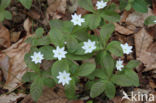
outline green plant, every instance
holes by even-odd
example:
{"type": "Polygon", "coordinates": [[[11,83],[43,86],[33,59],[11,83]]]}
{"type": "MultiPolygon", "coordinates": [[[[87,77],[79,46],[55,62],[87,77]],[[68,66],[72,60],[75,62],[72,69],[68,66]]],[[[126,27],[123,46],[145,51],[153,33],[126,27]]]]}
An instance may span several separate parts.
{"type": "Polygon", "coordinates": [[[30,9],[32,5],[32,0],[19,0],[19,1],[26,9],[30,9]]]}
{"type": "Polygon", "coordinates": [[[130,54],[132,51],[132,47],[127,44],[122,44],[118,41],[114,41],[108,42],[113,33],[115,28],[113,22],[119,21],[120,15],[115,12],[116,6],[117,5],[113,4],[107,5],[107,2],[99,2],[99,9],[95,10],[92,4],[91,0],[79,0],[79,6],[91,12],[90,14],[86,14],[82,19],[81,15],[76,14],[72,15],[72,21],[51,20],[50,23],[51,29],[49,35],[43,36],[44,32],[43,28],[38,28],[35,33],[33,37],[28,38],[27,42],[31,44],[31,48],[30,52],[25,55],[25,62],[29,68],[35,72],[27,72],[23,77],[24,82],[32,82],[30,90],[33,99],[36,100],[41,96],[43,86],[48,86],[52,87],[56,84],[60,83],[64,86],[66,95],[70,99],[76,99],[77,97],[75,90],[76,86],[79,82],[81,77],[84,77],[88,79],[88,82],[86,84],[87,89],[90,90],[90,96],[93,98],[103,93],[109,98],[114,98],[116,90],[116,85],[125,87],[134,86],[139,86],[139,80],[137,74],[132,70],[139,65],[139,61],[135,60],[129,61],[127,65],[123,66],[123,61],[119,59],[118,61],[114,60],[113,55],[119,58],[123,56],[123,54],[130,54]],[[54,62],[49,70],[45,70],[41,69],[40,65],[43,59],[48,60],[54,60],[54,62]],[[89,62],[80,64],[76,61],[81,61],[90,59],[91,57],[95,62],[91,63],[89,62]],[[100,31],[100,35],[89,34],[91,33],[87,32],[96,29],[100,31]],[[114,69],[117,68],[117,70],[114,69]]]}
{"type": "Polygon", "coordinates": [[[11,13],[7,10],[6,9],[9,5],[11,1],[12,0],[1,0],[0,5],[0,22],[1,22],[5,19],[9,19],[9,21],[12,17],[11,13]]]}
{"type": "Polygon", "coordinates": [[[145,25],[154,24],[156,23],[156,16],[149,16],[149,18],[148,16],[144,22],[145,25]]]}
{"type": "Polygon", "coordinates": [[[120,8],[121,10],[126,9],[128,11],[132,8],[136,11],[138,12],[145,13],[148,11],[148,7],[147,9],[148,3],[145,1],[147,0],[120,0],[120,8]]]}

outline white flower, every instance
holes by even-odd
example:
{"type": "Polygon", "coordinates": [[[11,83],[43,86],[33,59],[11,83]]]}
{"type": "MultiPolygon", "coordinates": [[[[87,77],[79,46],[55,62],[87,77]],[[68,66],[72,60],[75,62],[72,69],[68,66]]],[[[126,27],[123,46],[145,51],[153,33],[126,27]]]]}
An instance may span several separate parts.
{"type": "Polygon", "coordinates": [[[156,20],[155,20],[152,22],[156,23],[156,20]]]}
{"type": "Polygon", "coordinates": [[[87,41],[89,42],[84,42],[84,46],[82,46],[82,49],[86,50],[85,51],[85,53],[90,53],[94,50],[96,49],[95,42],[94,40],[93,42],[90,40],[87,41]]]}
{"type": "Polygon", "coordinates": [[[97,7],[97,9],[102,9],[107,6],[107,2],[105,2],[102,0],[101,1],[97,1],[96,5],[97,7]]]}
{"type": "Polygon", "coordinates": [[[81,18],[81,14],[77,15],[76,12],[73,16],[72,14],[72,20],[71,21],[74,25],[78,25],[81,26],[84,21],[85,23],[85,19],[83,18],[81,18]]]}
{"type": "Polygon", "coordinates": [[[128,54],[132,53],[132,46],[129,46],[126,42],[125,44],[121,44],[122,50],[123,48],[123,52],[124,54],[128,54]]]}
{"type": "Polygon", "coordinates": [[[117,70],[122,71],[122,69],[124,66],[123,65],[123,61],[119,59],[116,63],[116,66],[117,70]]]}
{"type": "Polygon", "coordinates": [[[56,58],[58,58],[58,60],[62,60],[62,58],[66,58],[65,54],[67,54],[67,52],[63,50],[66,49],[64,47],[60,48],[58,45],[56,48],[56,50],[53,50],[54,56],[56,58]]]}
{"type": "Polygon", "coordinates": [[[34,52],[34,53],[31,57],[32,61],[36,64],[39,63],[41,63],[44,58],[43,59],[43,54],[41,54],[41,52],[36,53],[38,52],[34,52]]]}
{"type": "Polygon", "coordinates": [[[65,71],[63,72],[59,72],[59,75],[57,77],[58,81],[59,79],[58,83],[62,83],[63,87],[65,84],[69,84],[70,80],[72,80],[70,76],[70,73],[68,73],[65,71]]]}
{"type": "Polygon", "coordinates": [[[64,44],[66,45],[67,43],[65,40],[64,44]]]}

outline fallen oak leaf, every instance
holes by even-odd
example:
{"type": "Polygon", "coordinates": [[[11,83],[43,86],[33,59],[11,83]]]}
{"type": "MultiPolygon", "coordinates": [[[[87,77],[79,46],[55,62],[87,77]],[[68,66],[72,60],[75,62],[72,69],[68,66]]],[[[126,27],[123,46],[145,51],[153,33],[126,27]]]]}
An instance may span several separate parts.
{"type": "Polygon", "coordinates": [[[114,23],[115,27],[115,31],[119,32],[121,34],[125,35],[129,35],[134,33],[135,32],[131,30],[120,25],[116,23],[114,23]]]}
{"type": "Polygon", "coordinates": [[[24,98],[26,95],[22,93],[17,94],[13,93],[12,93],[8,95],[4,94],[6,95],[1,95],[0,98],[0,102],[3,103],[17,103],[17,100],[20,98],[24,98]]]}
{"type": "Polygon", "coordinates": [[[134,12],[128,15],[128,17],[126,19],[126,23],[129,24],[135,25],[137,27],[143,27],[144,26],[144,22],[147,17],[155,15],[153,14],[151,8],[150,10],[149,8],[147,13],[142,13],[134,12]]]}
{"type": "Polygon", "coordinates": [[[9,47],[11,42],[10,41],[10,34],[8,29],[1,24],[0,25],[0,46],[5,47],[5,48],[9,47]]]}
{"type": "MultiPolygon", "coordinates": [[[[43,93],[42,95],[36,103],[84,103],[83,100],[68,100],[65,95],[63,87],[61,85],[57,85],[57,87],[51,88],[44,88],[43,93]]],[[[34,103],[30,95],[26,96],[22,102],[20,103],[34,103]]]]}
{"type": "Polygon", "coordinates": [[[4,87],[4,88],[9,90],[9,92],[14,90],[15,89],[19,86],[20,86],[21,82],[21,79],[24,74],[27,70],[27,67],[24,61],[24,57],[26,53],[30,50],[30,44],[25,43],[25,40],[28,38],[26,37],[20,40],[16,43],[12,45],[12,46],[5,50],[1,51],[0,56],[0,67],[2,70],[6,81],[4,87]]]}
{"type": "Polygon", "coordinates": [[[21,31],[17,32],[12,32],[11,35],[11,42],[14,42],[18,41],[19,37],[20,37],[21,31]]]}
{"type": "Polygon", "coordinates": [[[66,12],[66,8],[67,4],[65,3],[68,1],[64,0],[54,0],[52,1],[48,0],[49,2],[47,3],[51,3],[47,5],[49,5],[46,11],[46,16],[47,20],[51,19],[52,16],[52,19],[58,19],[62,18],[62,17],[65,13],[66,12]]]}
{"type": "Polygon", "coordinates": [[[32,22],[28,17],[24,22],[23,26],[26,32],[29,34],[32,26],[32,22]]]}
{"type": "Polygon", "coordinates": [[[155,69],[156,69],[156,54],[155,52],[151,52],[154,51],[155,51],[156,47],[156,44],[155,47],[152,47],[152,50],[153,51],[149,50],[149,47],[150,49],[152,45],[150,44],[153,44],[153,40],[154,40],[152,36],[148,34],[146,30],[143,28],[139,31],[139,32],[134,35],[135,37],[135,43],[136,53],[137,59],[141,61],[145,66],[146,68],[145,67],[144,71],[149,71],[155,69]]]}

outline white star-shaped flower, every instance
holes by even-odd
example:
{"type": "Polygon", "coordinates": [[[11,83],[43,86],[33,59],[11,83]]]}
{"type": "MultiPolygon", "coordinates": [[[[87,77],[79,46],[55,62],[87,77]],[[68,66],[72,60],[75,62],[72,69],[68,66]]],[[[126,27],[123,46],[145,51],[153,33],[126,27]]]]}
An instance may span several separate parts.
{"type": "Polygon", "coordinates": [[[53,50],[54,56],[56,58],[58,58],[58,60],[62,60],[62,58],[66,58],[66,56],[64,56],[68,53],[64,50],[66,48],[62,47],[61,49],[58,45],[56,48],[56,50],[53,50]]]}
{"type": "Polygon", "coordinates": [[[97,9],[102,9],[107,6],[107,2],[105,2],[102,0],[101,1],[97,1],[96,5],[97,9]]]}
{"type": "Polygon", "coordinates": [[[64,44],[66,45],[67,43],[65,40],[64,44]]]}
{"type": "Polygon", "coordinates": [[[41,55],[41,52],[34,52],[34,53],[31,57],[32,60],[35,64],[40,63],[41,63],[44,58],[42,53],[41,55]]]}
{"type": "Polygon", "coordinates": [[[128,54],[127,55],[131,53],[132,53],[132,46],[129,46],[126,42],[125,44],[121,44],[122,49],[124,54],[128,54]]]}
{"type": "Polygon", "coordinates": [[[94,44],[96,44],[94,40],[93,42],[90,40],[87,41],[89,42],[84,42],[84,46],[83,44],[82,49],[86,50],[85,51],[85,53],[91,53],[92,51],[96,49],[96,45],[94,44]]]}
{"type": "Polygon", "coordinates": [[[84,21],[85,23],[85,19],[83,18],[81,18],[81,14],[77,15],[76,12],[73,16],[72,14],[72,20],[71,21],[74,25],[78,25],[81,26],[84,21]]]}
{"type": "Polygon", "coordinates": [[[65,84],[69,84],[70,80],[72,80],[70,76],[70,73],[68,73],[65,71],[61,72],[59,72],[59,74],[56,78],[59,80],[58,83],[62,83],[63,87],[65,84]]]}
{"type": "Polygon", "coordinates": [[[122,71],[122,69],[124,66],[123,65],[123,61],[119,59],[120,60],[116,61],[116,66],[117,70],[122,71]]]}

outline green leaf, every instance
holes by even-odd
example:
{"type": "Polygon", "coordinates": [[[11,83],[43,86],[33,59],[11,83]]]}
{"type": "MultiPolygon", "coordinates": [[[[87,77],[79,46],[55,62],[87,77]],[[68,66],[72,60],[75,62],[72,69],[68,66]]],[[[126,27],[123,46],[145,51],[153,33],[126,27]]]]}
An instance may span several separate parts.
{"type": "Polygon", "coordinates": [[[117,56],[123,56],[123,51],[120,45],[121,43],[118,41],[114,41],[110,42],[107,46],[107,50],[113,54],[117,56]]]}
{"type": "Polygon", "coordinates": [[[76,45],[75,44],[76,49],[74,53],[72,54],[81,55],[85,55],[86,54],[84,50],[83,48],[82,50],[82,46],[85,44],[82,42],[80,43],[76,45]]]}
{"type": "Polygon", "coordinates": [[[50,78],[45,78],[44,76],[43,80],[44,78],[44,85],[50,88],[51,88],[55,86],[55,84],[54,80],[50,78]]]}
{"type": "Polygon", "coordinates": [[[134,86],[138,87],[139,85],[139,78],[136,72],[135,72],[131,69],[126,69],[125,74],[130,80],[132,84],[132,86],[134,86]]]}
{"type": "Polygon", "coordinates": [[[109,81],[105,81],[105,88],[104,86],[105,90],[104,91],[107,97],[110,99],[114,98],[116,90],[116,89],[113,83],[109,81]]]}
{"type": "Polygon", "coordinates": [[[53,65],[51,69],[51,72],[54,79],[57,84],[58,79],[56,78],[59,74],[59,72],[63,72],[64,71],[69,72],[69,66],[67,62],[68,61],[62,60],[60,61],[56,61],[53,65]]]}
{"type": "Polygon", "coordinates": [[[44,85],[43,80],[41,77],[37,76],[34,81],[31,85],[30,89],[30,93],[34,101],[37,101],[42,94],[42,90],[44,85]]]}
{"type": "Polygon", "coordinates": [[[0,8],[3,8],[4,9],[8,7],[11,1],[12,0],[1,0],[0,8]]]}
{"type": "Polygon", "coordinates": [[[100,33],[100,41],[103,45],[105,48],[106,43],[107,43],[111,36],[114,31],[115,28],[113,24],[106,24],[101,28],[100,33]]]}
{"type": "Polygon", "coordinates": [[[40,27],[41,28],[38,28],[35,32],[35,33],[37,37],[38,38],[42,37],[44,32],[44,29],[40,27]]]}
{"type": "Polygon", "coordinates": [[[90,90],[93,84],[97,83],[96,82],[91,80],[92,81],[87,81],[87,83],[85,83],[85,88],[86,90],[90,90]]]}
{"type": "Polygon", "coordinates": [[[59,29],[54,28],[50,30],[50,38],[52,43],[56,46],[63,46],[65,41],[64,35],[66,35],[62,33],[59,29]]]}
{"type": "Polygon", "coordinates": [[[145,0],[135,0],[132,5],[132,7],[133,7],[135,11],[145,13],[149,10],[148,9],[147,5],[148,5],[145,0]]]}
{"type": "Polygon", "coordinates": [[[90,29],[92,29],[92,30],[97,28],[100,24],[101,18],[99,15],[93,14],[89,14],[87,15],[86,15],[85,19],[90,29]]]}
{"type": "Polygon", "coordinates": [[[100,14],[104,19],[105,20],[109,21],[110,22],[116,22],[120,21],[120,15],[114,11],[108,10],[106,12],[106,10],[100,14]]]}
{"type": "Polygon", "coordinates": [[[132,60],[128,62],[128,64],[124,67],[127,69],[133,69],[137,67],[140,63],[140,62],[136,60],[132,60]]]}
{"type": "Polygon", "coordinates": [[[54,60],[56,58],[53,57],[54,55],[52,51],[54,48],[51,46],[44,46],[39,49],[44,56],[44,59],[49,60],[54,60]]]}
{"type": "Polygon", "coordinates": [[[147,18],[146,19],[144,22],[145,25],[154,24],[156,24],[154,21],[156,20],[156,16],[150,16],[147,18]]]}
{"type": "Polygon", "coordinates": [[[76,88],[75,83],[75,82],[73,78],[72,79],[69,84],[70,85],[65,85],[65,93],[68,99],[76,99],[75,90],[75,86],[76,88]]]}
{"type": "Polygon", "coordinates": [[[54,19],[56,20],[50,20],[49,24],[50,22],[50,27],[51,29],[54,28],[62,29],[63,27],[63,21],[62,20],[58,20],[54,19]]]}
{"type": "Polygon", "coordinates": [[[86,102],[88,103],[93,103],[93,100],[89,100],[89,101],[86,102]]]}
{"type": "Polygon", "coordinates": [[[83,64],[82,64],[79,69],[77,69],[76,75],[79,76],[87,76],[93,72],[95,70],[96,66],[95,64],[87,63],[83,64]]]}
{"type": "Polygon", "coordinates": [[[76,27],[78,26],[74,27],[72,34],[72,35],[76,37],[76,39],[78,39],[80,41],[84,41],[88,40],[88,30],[86,28],[78,27],[80,26],[76,27]]]}
{"type": "Polygon", "coordinates": [[[128,87],[133,86],[139,86],[139,80],[137,75],[134,71],[130,69],[126,69],[124,74],[119,74],[113,75],[113,77],[111,79],[112,82],[120,86],[128,87]]]}
{"type": "Polygon", "coordinates": [[[24,82],[29,82],[33,81],[36,75],[35,76],[35,72],[27,72],[23,75],[22,80],[24,82]]]}
{"type": "Polygon", "coordinates": [[[95,69],[95,71],[91,74],[92,75],[90,76],[95,75],[95,77],[97,77],[101,79],[108,80],[109,79],[104,70],[102,69],[95,69]]]}
{"type": "Polygon", "coordinates": [[[30,9],[32,4],[32,0],[19,0],[24,7],[28,9],[30,9]]]}
{"type": "Polygon", "coordinates": [[[12,15],[9,11],[5,10],[4,15],[6,19],[11,20],[12,19],[12,15]]]}
{"type": "Polygon", "coordinates": [[[114,69],[114,61],[111,55],[107,52],[102,51],[101,53],[100,51],[99,55],[98,53],[96,58],[97,60],[105,71],[105,72],[109,78],[112,74],[114,69]]]}
{"type": "Polygon", "coordinates": [[[75,73],[78,68],[79,70],[79,66],[77,62],[71,60],[67,60],[69,66],[69,70],[71,74],[71,75],[75,73]]]}
{"type": "Polygon", "coordinates": [[[47,36],[45,36],[41,38],[29,37],[26,41],[26,42],[31,44],[32,46],[36,46],[49,45],[51,42],[48,34],[47,36]]]}
{"type": "Polygon", "coordinates": [[[93,99],[94,98],[98,96],[103,93],[105,88],[104,89],[105,83],[104,81],[98,81],[100,82],[96,82],[96,83],[92,85],[90,93],[90,95],[93,99]]]}
{"type": "Polygon", "coordinates": [[[79,5],[80,7],[92,12],[94,12],[95,11],[93,7],[92,0],[78,0],[79,5]]]}
{"type": "Polygon", "coordinates": [[[0,9],[0,22],[2,22],[3,21],[5,17],[4,14],[4,9],[2,12],[0,9]]]}
{"type": "Polygon", "coordinates": [[[120,10],[124,10],[128,3],[128,1],[126,0],[120,0],[120,6],[119,4],[120,10]]]}
{"type": "Polygon", "coordinates": [[[90,58],[91,56],[92,58],[92,54],[81,55],[77,55],[68,53],[67,55],[66,55],[68,59],[75,60],[85,60],[90,58]]]}
{"type": "Polygon", "coordinates": [[[67,42],[67,48],[70,53],[72,53],[76,51],[77,49],[78,41],[72,36],[70,36],[66,42],[67,42]]]}
{"type": "Polygon", "coordinates": [[[54,29],[59,29],[61,32],[66,33],[71,33],[73,28],[74,27],[70,21],[54,20],[52,20],[51,19],[50,24],[51,29],[56,28],[54,29]]]}

